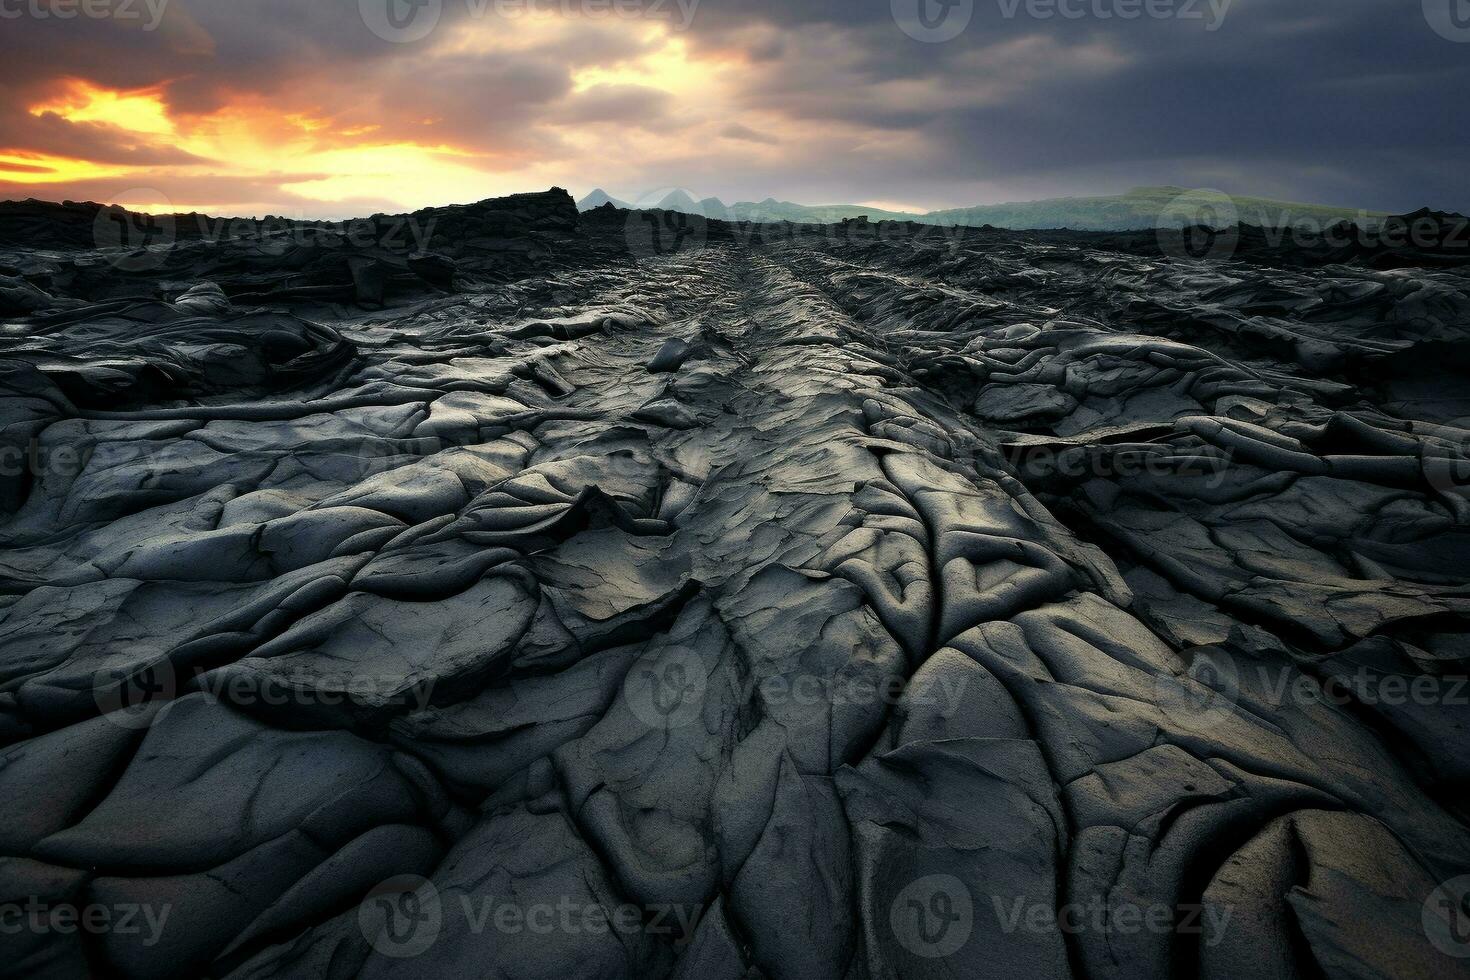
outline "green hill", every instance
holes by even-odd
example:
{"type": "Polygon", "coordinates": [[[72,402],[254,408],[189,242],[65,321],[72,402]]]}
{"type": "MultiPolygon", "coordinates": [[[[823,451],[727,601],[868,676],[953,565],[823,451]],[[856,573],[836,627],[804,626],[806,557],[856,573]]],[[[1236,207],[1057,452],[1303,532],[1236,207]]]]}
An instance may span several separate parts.
{"type": "MultiPolygon", "coordinates": [[[[662,208],[729,220],[766,222],[831,223],[864,215],[873,220],[909,220],[927,224],[990,225],[1014,229],[1133,230],[1201,224],[1220,226],[1237,222],[1265,227],[1281,227],[1305,224],[1322,228],[1338,221],[1382,217],[1384,213],[1329,206],[1306,204],[1165,186],[1137,188],[1123,195],[1061,198],[922,212],[899,212],[858,205],[803,205],[769,198],[760,202],[740,202],[727,206],[714,197],[697,202],[683,191],[671,193],[659,204],[662,208]]],[[[588,198],[580,205],[586,211],[588,198]]],[[[599,204],[607,197],[599,193],[599,204]]]]}

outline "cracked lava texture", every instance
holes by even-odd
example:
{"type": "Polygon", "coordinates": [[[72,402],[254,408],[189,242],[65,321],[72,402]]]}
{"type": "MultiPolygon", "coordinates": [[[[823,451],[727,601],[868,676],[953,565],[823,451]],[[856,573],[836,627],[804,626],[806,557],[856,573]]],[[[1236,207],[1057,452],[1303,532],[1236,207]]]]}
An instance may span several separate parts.
{"type": "Polygon", "coordinates": [[[19,977],[514,978],[1412,978],[1466,976],[1467,827],[1470,483],[1470,274],[1430,256],[1351,259],[1246,252],[1230,261],[1178,261],[1152,236],[897,228],[754,229],[695,222],[683,247],[648,255],[646,217],[606,208],[582,216],[559,190],[418,215],[425,241],[361,243],[325,227],[212,241],[179,225],[162,248],[125,254],[92,245],[95,207],[9,204],[0,216],[0,847],[0,904],[15,912],[0,938],[0,974],[19,977]],[[54,912],[67,909],[110,923],[62,930],[54,912]]]}

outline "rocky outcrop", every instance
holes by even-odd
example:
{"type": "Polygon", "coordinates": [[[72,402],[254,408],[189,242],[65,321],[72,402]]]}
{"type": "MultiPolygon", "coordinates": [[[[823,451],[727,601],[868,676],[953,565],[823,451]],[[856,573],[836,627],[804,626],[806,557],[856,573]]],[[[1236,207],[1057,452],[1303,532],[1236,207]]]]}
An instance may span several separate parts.
{"type": "Polygon", "coordinates": [[[1103,248],[1091,237],[777,229],[758,236],[718,222],[651,256],[615,208],[576,217],[545,194],[444,212],[429,249],[454,270],[447,284],[385,289],[380,310],[306,291],[281,267],[182,284],[165,271],[126,273],[143,294],[99,302],[44,251],[5,259],[49,297],[0,336],[0,453],[14,464],[0,530],[0,901],[42,911],[7,939],[0,974],[36,977],[727,977],[1428,978],[1466,975],[1460,915],[1470,863],[1464,740],[1470,565],[1463,347],[1470,324],[1467,270],[1173,261],[1103,248]],[[69,932],[48,926],[58,909],[105,924],[69,932]]]}
{"type": "Polygon", "coordinates": [[[522,194],[463,205],[335,222],[306,222],[283,218],[218,218],[195,214],[149,215],[91,204],[0,203],[0,312],[27,313],[50,309],[57,298],[93,301],[156,294],[177,283],[212,282],[231,299],[247,303],[348,303],[364,308],[382,308],[385,303],[453,291],[457,279],[466,287],[519,277],[532,270],[591,261],[587,238],[578,234],[578,212],[569,194],[555,187],[547,192],[522,194]]]}

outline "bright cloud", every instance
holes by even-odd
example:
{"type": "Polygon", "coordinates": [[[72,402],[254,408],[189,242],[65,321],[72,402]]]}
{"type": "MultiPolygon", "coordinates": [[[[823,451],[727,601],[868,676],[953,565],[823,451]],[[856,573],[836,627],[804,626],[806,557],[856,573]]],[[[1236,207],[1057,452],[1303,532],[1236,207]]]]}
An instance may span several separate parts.
{"type": "Polygon", "coordinates": [[[817,0],[700,0],[688,30],[671,18],[581,15],[574,4],[541,5],[517,16],[496,16],[492,6],[446,0],[438,29],[418,43],[392,44],[369,32],[354,0],[171,0],[157,31],[107,21],[6,20],[7,59],[0,63],[0,195],[104,200],[141,190],[183,209],[339,217],[368,210],[399,210],[559,185],[581,194],[598,185],[627,200],[671,185],[732,200],[774,197],[818,203],[901,199],[920,209],[1067,193],[1107,193],[1146,183],[1198,184],[1228,175],[1232,189],[1369,207],[1470,206],[1454,178],[1470,113],[1460,99],[1470,64],[1415,16],[1370,0],[1241,0],[1217,31],[1186,22],[1005,18],[981,3],[966,34],[946,44],[921,44],[900,31],[883,4],[834,4],[817,0]],[[1406,82],[1368,88],[1351,80],[1386,73],[1406,82]]]}

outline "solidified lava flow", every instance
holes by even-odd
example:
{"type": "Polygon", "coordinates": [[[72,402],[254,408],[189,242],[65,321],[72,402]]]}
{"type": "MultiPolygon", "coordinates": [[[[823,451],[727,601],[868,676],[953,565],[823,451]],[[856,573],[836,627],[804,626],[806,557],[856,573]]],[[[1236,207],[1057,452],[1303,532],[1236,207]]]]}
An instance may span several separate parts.
{"type": "Polygon", "coordinates": [[[0,936],[3,975],[164,977],[1091,978],[1408,978],[1465,975],[1443,948],[1470,875],[1468,621],[1470,604],[1470,267],[1427,252],[1328,254],[1250,246],[1206,262],[1178,256],[1168,237],[868,226],[734,226],[685,219],[667,249],[668,216],[603,209],[580,216],[563,191],[369,221],[370,241],[327,226],[209,237],[179,215],[165,242],[131,253],[91,245],[109,214],[82,206],[5,205],[0,236],[0,901],[35,895],[48,911],[135,917],[131,928],[36,929],[0,936]]]}

